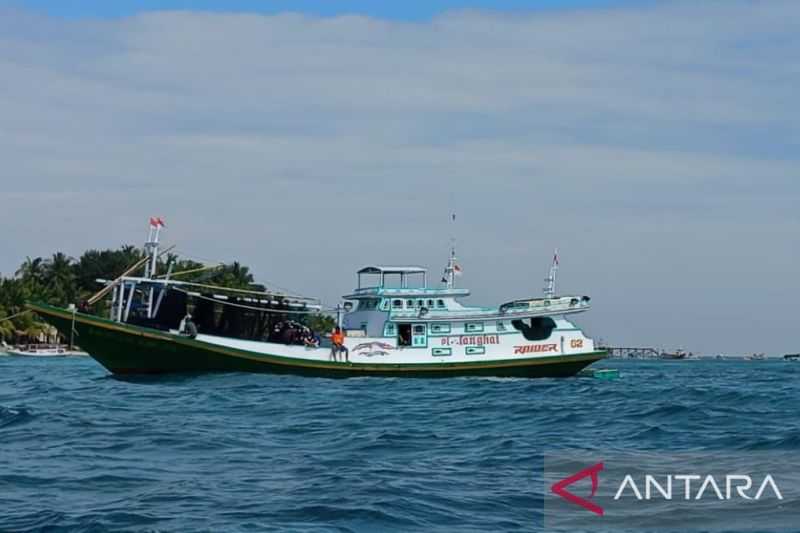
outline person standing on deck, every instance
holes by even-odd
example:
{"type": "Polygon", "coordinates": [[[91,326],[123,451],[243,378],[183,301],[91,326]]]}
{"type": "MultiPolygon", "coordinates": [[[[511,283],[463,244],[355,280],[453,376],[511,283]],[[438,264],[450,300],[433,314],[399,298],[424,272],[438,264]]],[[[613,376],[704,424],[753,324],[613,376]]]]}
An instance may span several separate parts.
{"type": "Polygon", "coordinates": [[[343,352],[345,361],[349,362],[349,352],[344,343],[345,335],[339,327],[336,327],[331,337],[332,346],[332,350],[331,354],[334,361],[338,360],[337,359],[337,354],[343,352]]]}

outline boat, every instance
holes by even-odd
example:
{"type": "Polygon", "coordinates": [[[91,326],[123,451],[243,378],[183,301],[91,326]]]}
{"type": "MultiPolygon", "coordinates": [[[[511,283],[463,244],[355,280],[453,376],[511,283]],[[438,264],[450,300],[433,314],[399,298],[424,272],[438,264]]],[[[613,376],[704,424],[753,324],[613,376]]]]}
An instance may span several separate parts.
{"type": "Polygon", "coordinates": [[[692,354],[688,354],[683,350],[679,349],[674,352],[662,352],[658,355],[660,359],[674,360],[678,360],[685,359],[692,354]]]}
{"type": "Polygon", "coordinates": [[[244,371],[327,377],[383,376],[408,377],[496,376],[501,377],[569,377],[607,355],[568,318],[591,308],[588,296],[555,296],[556,256],[544,297],[517,299],[495,307],[466,306],[459,301],[471,294],[468,289],[456,287],[456,277],[460,271],[453,246],[440,288],[429,287],[425,267],[369,265],[357,271],[357,289],[343,297],[344,303],[336,308],[346,350],[333,350],[330,338],[310,339],[301,317],[324,311],[318,300],[283,291],[230,289],[177,280],[175,276],[157,276],[158,226],[154,238],[151,220],[151,235],[146,245],[145,272],[140,278],[132,275],[133,268],[107,285],[97,296],[111,295],[110,316],[94,316],[84,308],[59,308],[39,302],[27,306],[66,336],[72,335],[85,351],[113,374],[156,374],[180,372],[244,371]]]}
{"type": "Polygon", "coordinates": [[[33,357],[57,357],[80,356],[88,356],[88,353],[77,348],[62,344],[29,344],[13,346],[3,345],[0,355],[7,355],[33,357]]]}
{"type": "Polygon", "coordinates": [[[68,355],[66,348],[60,345],[40,344],[29,344],[5,348],[7,355],[37,357],[51,357],[64,356],[68,355]]]}
{"type": "Polygon", "coordinates": [[[789,361],[800,361],[800,353],[794,353],[792,354],[786,354],[783,356],[784,360],[789,361]]]}

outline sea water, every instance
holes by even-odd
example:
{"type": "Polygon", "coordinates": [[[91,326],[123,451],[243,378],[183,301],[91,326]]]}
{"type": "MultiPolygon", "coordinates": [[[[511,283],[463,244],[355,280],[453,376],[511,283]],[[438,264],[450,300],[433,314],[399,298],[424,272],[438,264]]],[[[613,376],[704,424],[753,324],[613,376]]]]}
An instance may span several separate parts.
{"type": "Polygon", "coordinates": [[[619,368],[621,378],[609,381],[589,378],[545,379],[456,378],[439,380],[364,378],[341,380],[233,373],[117,380],[89,358],[47,358],[4,357],[0,359],[0,531],[538,531],[543,529],[543,453],[554,450],[633,451],[733,451],[796,450],[800,445],[800,364],[778,361],[605,361],[593,366],[619,368]]]}

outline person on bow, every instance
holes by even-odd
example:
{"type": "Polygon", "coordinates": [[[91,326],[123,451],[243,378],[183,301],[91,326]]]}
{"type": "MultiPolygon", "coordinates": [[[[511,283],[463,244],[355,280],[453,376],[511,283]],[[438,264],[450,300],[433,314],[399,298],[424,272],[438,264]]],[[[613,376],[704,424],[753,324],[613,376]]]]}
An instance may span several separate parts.
{"type": "Polygon", "coordinates": [[[331,336],[332,348],[331,355],[333,360],[336,361],[339,353],[343,353],[345,361],[349,362],[349,352],[347,348],[344,343],[345,339],[345,336],[340,327],[337,326],[334,330],[331,336]]]}

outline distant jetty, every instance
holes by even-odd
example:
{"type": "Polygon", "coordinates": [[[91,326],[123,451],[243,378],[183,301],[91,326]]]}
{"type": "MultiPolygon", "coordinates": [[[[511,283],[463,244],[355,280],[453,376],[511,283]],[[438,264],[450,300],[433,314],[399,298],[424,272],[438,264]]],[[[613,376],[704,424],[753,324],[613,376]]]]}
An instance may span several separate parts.
{"type": "Polygon", "coordinates": [[[649,359],[663,359],[676,360],[685,359],[688,357],[693,357],[693,354],[680,349],[670,352],[650,347],[616,347],[606,346],[601,349],[608,351],[609,357],[618,358],[649,359]]]}

